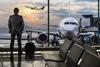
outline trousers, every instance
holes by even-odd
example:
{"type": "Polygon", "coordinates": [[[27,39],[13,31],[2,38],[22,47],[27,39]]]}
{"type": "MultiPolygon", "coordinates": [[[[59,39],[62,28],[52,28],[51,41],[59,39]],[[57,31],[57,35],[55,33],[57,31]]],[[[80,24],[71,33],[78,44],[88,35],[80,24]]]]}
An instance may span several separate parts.
{"type": "Polygon", "coordinates": [[[11,34],[11,40],[10,44],[11,54],[12,54],[14,49],[14,45],[15,37],[17,36],[18,48],[18,52],[20,55],[21,51],[21,34],[11,34]]]}

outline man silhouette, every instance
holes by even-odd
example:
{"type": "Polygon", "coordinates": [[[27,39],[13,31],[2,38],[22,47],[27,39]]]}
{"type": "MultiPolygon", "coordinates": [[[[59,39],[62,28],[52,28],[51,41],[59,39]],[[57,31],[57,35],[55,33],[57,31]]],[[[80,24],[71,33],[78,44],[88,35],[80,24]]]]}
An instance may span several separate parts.
{"type": "Polygon", "coordinates": [[[9,29],[9,33],[11,33],[11,40],[10,44],[11,54],[13,54],[14,42],[16,36],[17,36],[18,46],[18,54],[21,54],[21,35],[23,31],[24,27],[24,23],[23,18],[21,15],[18,15],[19,11],[19,9],[18,8],[14,8],[14,15],[11,15],[9,18],[8,25],[9,29]]]}

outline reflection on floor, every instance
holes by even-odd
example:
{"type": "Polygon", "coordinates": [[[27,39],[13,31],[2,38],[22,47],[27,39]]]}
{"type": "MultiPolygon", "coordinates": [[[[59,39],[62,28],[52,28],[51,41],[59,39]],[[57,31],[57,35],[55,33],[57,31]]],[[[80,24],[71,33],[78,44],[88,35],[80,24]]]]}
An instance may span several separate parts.
{"type": "Polygon", "coordinates": [[[0,67],[44,67],[45,63],[44,59],[41,53],[35,53],[35,55],[0,55],[0,67]]]}

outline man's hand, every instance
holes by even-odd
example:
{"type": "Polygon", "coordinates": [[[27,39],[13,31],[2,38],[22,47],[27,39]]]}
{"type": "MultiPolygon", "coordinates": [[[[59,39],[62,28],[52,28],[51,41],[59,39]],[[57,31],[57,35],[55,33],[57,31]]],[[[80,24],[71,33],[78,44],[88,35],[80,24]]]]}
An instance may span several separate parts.
{"type": "Polygon", "coordinates": [[[9,30],[9,33],[11,33],[11,30],[9,30]]]}

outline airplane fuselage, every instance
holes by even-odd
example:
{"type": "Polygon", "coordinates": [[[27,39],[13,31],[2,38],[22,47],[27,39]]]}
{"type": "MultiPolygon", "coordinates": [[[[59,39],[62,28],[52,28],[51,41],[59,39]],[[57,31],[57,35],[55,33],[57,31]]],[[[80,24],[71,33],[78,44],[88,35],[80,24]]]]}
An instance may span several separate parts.
{"type": "Polygon", "coordinates": [[[65,38],[68,37],[72,37],[70,38],[77,36],[77,35],[79,31],[79,23],[76,19],[72,17],[67,17],[69,18],[65,18],[60,22],[59,29],[59,35],[60,33],[61,37],[65,38]]]}

